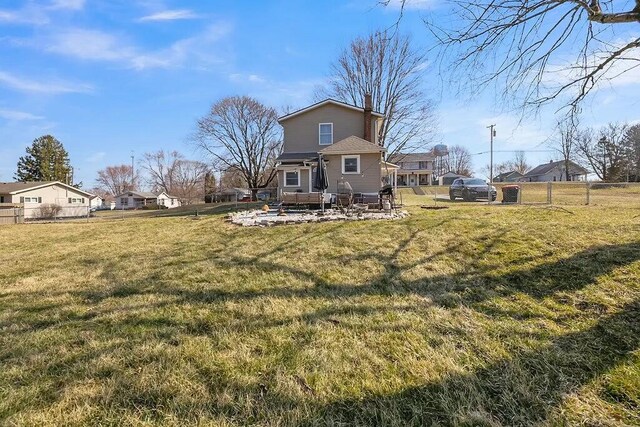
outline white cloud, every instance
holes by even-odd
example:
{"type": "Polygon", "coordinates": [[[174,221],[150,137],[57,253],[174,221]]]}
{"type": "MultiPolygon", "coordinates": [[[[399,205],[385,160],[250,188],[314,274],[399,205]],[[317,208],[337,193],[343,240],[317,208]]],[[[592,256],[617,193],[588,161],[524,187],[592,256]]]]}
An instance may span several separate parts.
{"type": "Polygon", "coordinates": [[[96,30],[74,29],[70,29],[57,32],[48,40],[48,45],[45,50],[51,52],[86,60],[95,60],[114,61],[126,59],[134,55],[133,49],[124,45],[123,41],[114,36],[107,33],[96,30]]]}
{"type": "Polygon", "coordinates": [[[149,15],[143,17],[138,20],[139,22],[158,21],[169,21],[176,20],[195,19],[200,17],[192,11],[187,9],[181,9],[179,10],[167,10],[159,12],[149,15]]]}
{"type": "Polygon", "coordinates": [[[229,80],[235,83],[242,83],[246,82],[253,83],[265,83],[266,81],[264,78],[256,74],[247,74],[237,73],[233,73],[229,75],[229,80]]]}
{"type": "Polygon", "coordinates": [[[399,9],[403,7],[406,10],[423,10],[432,9],[436,6],[437,0],[390,0],[387,6],[393,9],[399,9]]]}
{"type": "Polygon", "coordinates": [[[20,10],[0,10],[0,23],[18,24],[37,25],[41,25],[48,24],[50,21],[48,17],[41,8],[38,8],[30,5],[20,10]]]}
{"type": "Polygon", "coordinates": [[[81,83],[75,83],[60,81],[54,81],[40,82],[22,78],[6,72],[0,71],[0,83],[13,89],[25,92],[48,94],[75,93],[88,93],[93,91],[93,88],[89,85],[81,83]]]}
{"type": "Polygon", "coordinates": [[[43,119],[43,117],[20,111],[0,109],[0,118],[4,118],[4,119],[13,121],[34,120],[39,120],[43,119]]]}
{"type": "Polygon", "coordinates": [[[99,151],[101,152],[96,152],[89,156],[86,160],[89,163],[98,163],[102,161],[106,156],[106,152],[105,152],[99,151]]]}
{"type": "Polygon", "coordinates": [[[210,26],[203,32],[195,36],[178,40],[166,48],[153,51],[145,51],[134,45],[122,37],[98,30],[78,29],[72,29],[62,30],[54,34],[44,42],[46,51],[85,60],[102,61],[120,63],[129,68],[140,70],[155,68],[170,68],[183,66],[188,63],[195,66],[207,63],[219,61],[214,57],[212,45],[230,33],[233,28],[227,23],[218,23],[210,26]]]}
{"type": "Polygon", "coordinates": [[[50,6],[50,9],[58,9],[75,10],[79,10],[83,9],[85,4],[85,0],[53,0],[50,6]]]}

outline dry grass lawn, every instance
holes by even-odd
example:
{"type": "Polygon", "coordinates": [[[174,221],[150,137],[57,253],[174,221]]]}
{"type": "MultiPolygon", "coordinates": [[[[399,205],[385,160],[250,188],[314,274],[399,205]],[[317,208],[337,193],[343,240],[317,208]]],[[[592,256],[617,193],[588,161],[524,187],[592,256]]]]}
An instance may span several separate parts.
{"type": "MultiPolygon", "coordinates": [[[[569,210],[542,207],[451,204],[447,210],[429,211],[413,207],[409,219],[391,222],[330,223],[269,228],[238,228],[227,224],[222,216],[107,219],[89,222],[4,226],[0,228],[0,425],[198,425],[233,426],[371,425],[382,426],[427,425],[506,426],[529,425],[640,425],[640,209],[572,206],[569,210]]],[[[407,196],[408,202],[419,204],[423,199],[407,196]]]]}

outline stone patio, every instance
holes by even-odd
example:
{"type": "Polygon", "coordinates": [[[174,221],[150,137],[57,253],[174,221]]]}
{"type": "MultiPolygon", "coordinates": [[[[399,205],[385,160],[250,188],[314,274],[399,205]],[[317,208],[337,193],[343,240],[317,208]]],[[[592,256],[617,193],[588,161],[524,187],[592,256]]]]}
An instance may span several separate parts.
{"type": "Polygon", "coordinates": [[[350,221],[373,220],[395,220],[404,218],[408,216],[408,212],[399,210],[387,212],[381,211],[365,211],[345,213],[335,210],[327,210],[323,215],[319,212],[312,211],[306,212],[286,212],[285,215],[278,215],[278,211],[270,211],[266,213],[260,210],[244,211],[229,214],[228,219],[232,223],[243,226],[268,226],[292,224],[311,223],[334,221],[350,221]]]}

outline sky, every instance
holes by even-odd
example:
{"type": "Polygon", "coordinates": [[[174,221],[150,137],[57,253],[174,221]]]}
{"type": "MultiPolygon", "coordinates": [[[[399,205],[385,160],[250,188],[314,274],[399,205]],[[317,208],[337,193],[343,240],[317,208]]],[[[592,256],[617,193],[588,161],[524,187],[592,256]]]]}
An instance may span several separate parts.
{"type": "MultiPolygon", "coordinates": [[[[226,96],[249,95],[281,111],[287,108],[301,108],[314,102],[314,91],[326,81],[332,63],[353,38],[398,23],[397,1],[384,8],[374,0],[328,1],[293,1],[83,0],[3,0],[0,4],[0,181],[12,181],[18,159],[35,138],[49,133],[61,141],[69,153],[77,180],[87,189],[94,185],[97,171],[109,165],[128,164],[148,151],[177,150],[194,160],[202,158],[189,141],[197,119],[205,115],[212,103],[226,96]]],[[[476,172],[488,163],[489,137],[488,125],[496,124],[495,162],[513,157],[512,150],[525,150],[530,164],[548,161],[555,156],[544,143],[553,135],[556,107],[550,106],[535,116],[522,117],[520,112],[507,110],[497,102],[489,89],[471,99],[444,86],[434,70],[426,70],[423,90],[435,101],[438,124],[435,140],[448,145],[462,144],[472,152],[476,172]]],[[[612,121],[636,122],[640,117],[640,74],[632,74],[596,92],[586,105],[582,122],[597,127],[612,121]]],[[[416,48],[428,48],[433,42],[422,20],[442,14],[440,0],[411,0],[399,24],[400,31],[411,36],[416,48]]]]}

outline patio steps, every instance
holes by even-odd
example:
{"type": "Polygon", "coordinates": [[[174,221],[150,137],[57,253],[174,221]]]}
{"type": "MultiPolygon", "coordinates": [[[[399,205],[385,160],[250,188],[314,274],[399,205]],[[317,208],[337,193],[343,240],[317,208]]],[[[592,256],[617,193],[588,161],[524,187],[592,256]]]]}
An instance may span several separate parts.
{"type": "Polygon", "coordinates": [[[412,187],[415,194],[418,195],[426,195],[424,196],[428,195],[423,191],[421,187],[417,186],[413,187],[412,187]]]}

